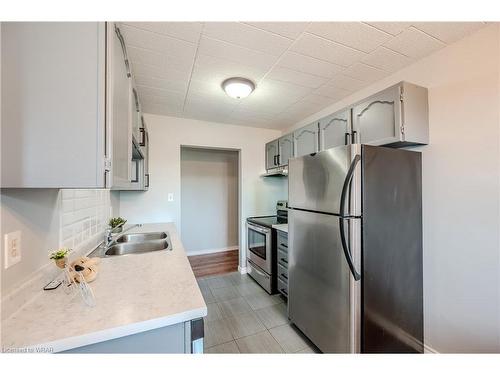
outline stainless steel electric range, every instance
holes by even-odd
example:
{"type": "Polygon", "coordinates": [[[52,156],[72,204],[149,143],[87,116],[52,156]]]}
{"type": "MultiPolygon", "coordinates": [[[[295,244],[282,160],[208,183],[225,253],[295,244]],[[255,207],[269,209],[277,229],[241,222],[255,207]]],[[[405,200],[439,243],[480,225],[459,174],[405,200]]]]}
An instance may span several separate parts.
{"type": "Polygon", "coordinates": [[[288,219],[287,201],[278,201],[276,207],[277,214],[272,216],[254,217],[247,218],[247,266],[248,274],[270,294],[276,293],[277,277],[277,265],[276,258],[277,254],[276,237],[276,229],[273,229],[273,225],[282,224],[286,224],[288,219]]]}

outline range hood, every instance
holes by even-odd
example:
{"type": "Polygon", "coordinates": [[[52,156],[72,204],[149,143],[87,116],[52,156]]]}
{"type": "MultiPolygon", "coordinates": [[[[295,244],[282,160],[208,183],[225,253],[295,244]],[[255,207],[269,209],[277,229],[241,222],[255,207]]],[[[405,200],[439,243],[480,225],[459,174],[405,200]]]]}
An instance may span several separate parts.
{"type": "Polygon", "coordinates": [[[267,170],[266,173],[262,174],[261,177],[287,177],[288,175],[288,169],[286,168],[275,168],[273,169],[267,170]]]}

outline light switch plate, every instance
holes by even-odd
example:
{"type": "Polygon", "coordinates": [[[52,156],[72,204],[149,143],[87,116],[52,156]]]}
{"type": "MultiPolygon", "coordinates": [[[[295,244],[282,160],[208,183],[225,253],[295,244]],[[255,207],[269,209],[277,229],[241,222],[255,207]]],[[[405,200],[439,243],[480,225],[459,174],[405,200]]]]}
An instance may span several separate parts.
{"type": "Polygon", "coordinates": [[[16,231],[4,235],[4,265],[5,269],[6,269],[20,262],[21,260],[21,231],[16,231]]]}
{"type": "Polygon", "coordinates": [[[169,202],[172,202],[174,199],[174,197],[173,193],[168,193],[168,197],[167,197],[169,202]]]}

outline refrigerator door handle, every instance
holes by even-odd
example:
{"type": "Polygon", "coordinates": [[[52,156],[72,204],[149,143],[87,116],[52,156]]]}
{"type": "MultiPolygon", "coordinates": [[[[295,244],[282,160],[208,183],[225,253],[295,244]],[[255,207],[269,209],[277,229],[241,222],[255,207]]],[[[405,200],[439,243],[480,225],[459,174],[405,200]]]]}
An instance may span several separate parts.
{"type": "Polygon", "coordinates": [[[348,219],[341,217],[339,219],[339,225],[341,242],[344,254],[350,270],[353,276],[356,281],[360,280],[361,276],[357,271],[355,268],[354,263],[350,249],[350,247],[346,239],[345,234],[344,221],[348,219]]]}
{"type": "Polygon", "coordinates": [[[357,164],[360,160],[361,158],[359,154],[356,154],[353,160],[352,161],[345,178],[341,194],[340,201],[340,210],[339,208],[340,217],[346,217],[349,216],[345,214],[345,208],[346,196],[348,192],[354,173],[357,164]]]}
{"type": "Polygon", "coordinates": [[[344,254],[349,267],[351,272],[353,276],[356,281],[360,280],[361,276],[356,270],[354,264],[349,244],[346,239],[345,234],[344,221],[350,217],[345,214],[345,208],[346,196],[348,192],[354,173],[357,164],[361,158],[357,153],[352,161],[345,178],[342,190],[340,201],[340,209],[339,226],[341,242],[344,254]]]}

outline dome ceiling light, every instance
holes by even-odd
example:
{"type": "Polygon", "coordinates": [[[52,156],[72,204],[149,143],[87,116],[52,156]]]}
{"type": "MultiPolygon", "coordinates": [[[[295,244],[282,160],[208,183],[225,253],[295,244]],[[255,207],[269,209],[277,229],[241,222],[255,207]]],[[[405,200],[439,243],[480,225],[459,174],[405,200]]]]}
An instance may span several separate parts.
{"type": "Polygon", "coordinates": [[[228,96],[237,99],[241,99],[246,97],[252,93],[255,88],[255,84],[251,80],[244,78],[237,77],[233,77],[223,81],[221,86],[228,96]]]}

